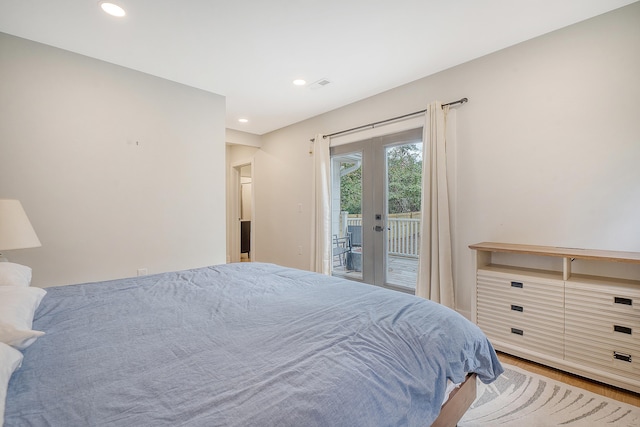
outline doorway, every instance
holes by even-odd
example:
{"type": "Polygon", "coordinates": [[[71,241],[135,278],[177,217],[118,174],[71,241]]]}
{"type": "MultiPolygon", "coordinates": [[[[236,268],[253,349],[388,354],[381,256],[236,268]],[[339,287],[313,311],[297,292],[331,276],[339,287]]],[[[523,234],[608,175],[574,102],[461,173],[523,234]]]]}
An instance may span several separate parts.
{"type": "Polygon", "coordinates": [[[252,175],[252,168],[250,164],[241,167],[240,172],[240,259],[242,262],[251,261],[251,246],[252,224],[252,212],[253,206],[252,202],[253,198],[252,193],[253,188],[252,175]]]}
{"type": "Polygon", "coordinates": [[[253,167],[251,163],[246,163],[232,166],[231,171],[232,175],[231,206],[231,216],[232,220],[231,233],[231,262],[249,262],[254,258],[252,253],[253,245],[253,219],[254,215],[253,176],[253,167]]]}
{"type": "Polygon", "coordinates": [[[343,145],[331,148],[332,206],[333,275],[415,294],[418,269],[422,172],[422,127],[406,131],[343,145]]]}

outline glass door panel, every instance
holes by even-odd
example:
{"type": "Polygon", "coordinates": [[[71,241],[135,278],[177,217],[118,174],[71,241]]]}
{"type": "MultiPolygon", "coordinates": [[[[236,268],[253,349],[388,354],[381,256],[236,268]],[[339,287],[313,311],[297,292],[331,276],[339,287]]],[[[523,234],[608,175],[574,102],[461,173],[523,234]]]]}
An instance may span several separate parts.
{"type": "Polygon", "coordinates": [[[422,175],[422,153],[423,143],[419,141],[385,147],[386,195],[386,203],[385,274],[385,285],[415,292],[418,267],[422,175]]]}
{"type": "Polygon", "coordinates": [[[362,152],[358,151],[332,156],[332,162],[332,246],[332,274],[358,280],[363,280],[363,270],[362,266],[363,256],[362,221],[362,186],[362,152]]]}

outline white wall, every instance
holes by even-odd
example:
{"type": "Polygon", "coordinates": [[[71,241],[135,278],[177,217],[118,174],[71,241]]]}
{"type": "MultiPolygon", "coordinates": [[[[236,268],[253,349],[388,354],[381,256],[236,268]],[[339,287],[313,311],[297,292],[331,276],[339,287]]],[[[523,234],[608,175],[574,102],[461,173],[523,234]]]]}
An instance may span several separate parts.
{"type": "Polygon", "coordinates": [[[7,254],[11,260],[29,265],[34,269],[34,285],[45,286],[135,276],[138,268],[146,268],[151,273],[195,267],[225,262],[225,99],[220,96],[86,57],[0,33],[0,197],[20,199],[42,243],[42,248],[13,251],[7,254]]]}
{"type": "Polygon", "coordinates": [[[435,98],[445,102],[468,96],[470,102],[457,108],[457,144],[455,156],[456,197],[452,201],[455,213],[454,248],[457,309],[469,316],[474,282],[474,254],[467,245],[482,241],[492,241],[632,251],[640,251],[640,57],[640,2],[624,8],[506,49],[348,106],[263,136],[261,150],[256,153],[254,176],[263,191],[256,190],[256,243],[260,261],[267,261],[305,269],[309,269],[311,158],[308,153],[310,139],[317,133],[329,133],[423,109],[435,98]],[[304,248],[302,256],[297,254],[298,245],[304,248]],[[303,204],[303,214],[298,213],[298,203],[303,204]]]}
{"type": "Polygon", "coordinates": [[[227,128],[225,138],[227,144],[235,146],[244,146],[260,148],[261,144],[261,136],[249,133],[227,128]]]}

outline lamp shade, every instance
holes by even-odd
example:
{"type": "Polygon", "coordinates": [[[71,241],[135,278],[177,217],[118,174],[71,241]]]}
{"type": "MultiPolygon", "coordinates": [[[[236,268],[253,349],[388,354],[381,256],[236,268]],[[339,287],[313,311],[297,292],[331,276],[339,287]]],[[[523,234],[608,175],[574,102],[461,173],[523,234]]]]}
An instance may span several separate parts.
{"type": "Polygon", "coordinates": [[[0,251],[5,250],[21,249],[25,248],[40,247],[41,244],[21,204],[19,200],[5,199],[0,199],[0,251]]]}

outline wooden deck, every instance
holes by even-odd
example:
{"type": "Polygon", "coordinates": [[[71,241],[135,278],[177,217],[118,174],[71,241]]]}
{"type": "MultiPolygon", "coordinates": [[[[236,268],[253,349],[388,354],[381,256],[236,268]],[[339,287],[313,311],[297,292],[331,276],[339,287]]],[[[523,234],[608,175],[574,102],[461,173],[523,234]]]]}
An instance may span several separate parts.
{"type": "MultiPolygon", "coordinates": [[[[418,258],[403,257],[390,255],[388,257],[387,280],[387,284],[399,286],[406,288],[415,289],[417,280],[418,264],[418,258]]],[[[333,276],[362,281],[362,272],[348,271],[345,266],[334,264],[333,272],[333,276]]]]}
{"type": "Polygon", "coordinates": [[[418,258],[414,258],[395,256],[389,255],[388,262],[387,281],[389,284],[402,286],[411,288],[415,290],[418,272],[418,258]]]}

